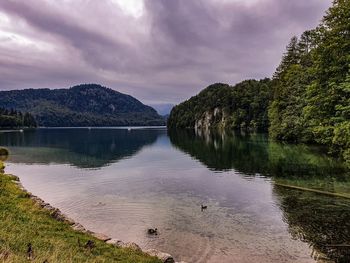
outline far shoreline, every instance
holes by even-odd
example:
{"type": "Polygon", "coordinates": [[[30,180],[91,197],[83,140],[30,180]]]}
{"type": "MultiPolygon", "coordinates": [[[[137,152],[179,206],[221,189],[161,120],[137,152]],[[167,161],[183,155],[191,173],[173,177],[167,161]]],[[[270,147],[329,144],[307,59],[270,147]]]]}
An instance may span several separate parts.
{"type": "Polygon", "coordinates": [[[54,127],[56,126],[49,127],[41,126],[43,127],[38,127],[32,128],[34,127],[24,127],[16,129],[17,128],[10,128],[0,129],[0,133],[11,132],[22,132],[30,130],[49,129],[86,129],[90,130],[95,129],[124,129],[128,130],[145,129],[167,129],[167,128],[166,124],[162,126],[80,126],[54,127]]]}

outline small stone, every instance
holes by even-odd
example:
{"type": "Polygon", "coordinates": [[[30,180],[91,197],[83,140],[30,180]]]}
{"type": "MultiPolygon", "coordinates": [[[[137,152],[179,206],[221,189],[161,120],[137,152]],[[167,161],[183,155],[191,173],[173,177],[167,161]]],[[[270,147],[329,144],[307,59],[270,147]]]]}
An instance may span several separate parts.
{"type": "Polygon", "coordinates": [[[81,224],[77,223],[76,222],[73,226],[72,224],[72,228],[77,231],[84,232],[86,232],[86,230],[81,224]]]}
{"type": "Polygon", "coordinates": [[[110,240],[105,243],[112,244],[117,247],[124,248],[133,249],[131,250],[142,252],[141,248],[135,243],[133,242],[124,242],[120,240],[114,239],[112,239],[110,240]]]}
{"type": "Polygon", "coordinates": [[[175,262],[172,256],[169,254],[162,252],[159,251],[155,249],[152,249],[144,251],[146,253],[150,255],[150,256],[154,256],[158,258],[164,263],[175,263],[175,262]]]}
{"type": "Polygon", "coordinates": [[[124,243],[124,248],[127,248],[132,249],[132,250],[141,252],[142,251],[141,249],[136,243],[132,242],[126,242],[128,243],[124,243]]]}
{"type": "Polygon", "coordinates": [[[65,220],[64,221],[70,225],[74,225],[76,222],[72,219],[66,215],[64,214],[61,215],[63,216],[65,220]]]}
{"type": "Polygon", "coordinates": [[[51,216],[54,218],[59,221],[64,222],[66,221],[66,217],[63,215],[59,209],[54,209],[53,211],[52,209],[51,216]]]}
{"type": "Polygon", "coordinates": [[[45,203],[44,206],[45,208],[49,210],[53,210],[54,209],[49,203],[45,203]]]}
{"type": "Polygon", "coordinates": [[[105,235],[101,233],[97,233],[93,232],[92,235],[96,238],[105,242],[109,240],[111,240],[111,238],[106,235],[105,235]]]}
{"type": "Polygon", "coordinates": [[[109,244],[120,247],[119,243],[123,241],[113,238],[111,239],[106,241],[107,244],[109,244]]]}
{"type": "Polygon", "coordinates": [[[12,175],[10,176],[11,180],[19,182],[20,180],[18,176],[12,175]]]}
{"type": "Polygon", "coordinates": [[[126,247],[126,243],[124,243],[124,242],[120,240],[118,241],[114,244],[118,247],[126,247]]]}
{"type": "Polygon", "coordinates": [[[136,251],[140,251],[140,252],[143,250],[139,247],[140,246],[133,242],[129,242],[131,243],[127,243],[127,247],[136,251]]]}

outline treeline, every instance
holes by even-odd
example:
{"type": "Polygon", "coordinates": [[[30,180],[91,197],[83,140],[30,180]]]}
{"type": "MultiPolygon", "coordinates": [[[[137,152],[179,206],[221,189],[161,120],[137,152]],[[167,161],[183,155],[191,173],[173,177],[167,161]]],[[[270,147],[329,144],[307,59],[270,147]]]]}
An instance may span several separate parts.
{"type": "Polygon", "coordinates": [[[219,83],[211,85],[202,91],[197,95],[182,103],[173,108],[168,119],[168,128],[194,128],[199,121],[205,122],[208,121],[208,125],[212,128],[218,127],[234,129],[242,129],[254,131],[267,131],[268,127],[268,116],[267,111],[270,99],[272,95],[271,88],[271,82],[268,78],[259,81],[255,80],[247,80],[233,86],[219,83]]]}
{"type": "Polygon", "coordinates": [[[350,0],[336,0],[326,14],[321,23],[316,29],[304,32],[300,38],[293,37],[290,42],[280,64],[273,77],[273,99],[269,108],[269,116],[270,124],[269,133],[271,137],[280,140],[320,144],[328,146],[330,153],[340,155],[350,163],[350,76],[349,72],[350,58],[350,0]]]}
{"type": "Polygon", "coordinates": [[[314,143],[327,146],[329,153],[343,158],[350,167],[350,38],[350,0],[335,0],[317,28],[303,33],[299,38],[293,37],[290,42],[280,64],[271,80],[254,81],[250,80],[240,83],[233,87],[223,84],[218,84],[210,86],[194,97],[173,108],[168,121],[168,127],[173,128],[193,128],[204,115],[220,106],[229,116],[221,119],[225,124],[225,128],[236,129],[261,130],[268,130],[271,137],[278,140],[285,141],[308,143],[314,143]]]}
{"type": "Polygon", "coordinates": [[[31,114],[27,112],[23,114],[22,112],[14,110],[14,109],[9,110],[4,108],[0,108],[0,129],[3,128],[14,128],[31,127],[35,127],[37,126],[36,122],[34,118],[31,114]]]}

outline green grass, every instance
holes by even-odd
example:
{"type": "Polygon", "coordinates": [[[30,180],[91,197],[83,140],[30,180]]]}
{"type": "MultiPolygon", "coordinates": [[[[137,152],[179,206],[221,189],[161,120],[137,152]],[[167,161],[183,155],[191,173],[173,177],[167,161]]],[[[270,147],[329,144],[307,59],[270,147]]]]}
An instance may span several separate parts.
{"type": "Polygon", "coordinates": [[[95,238],[88,234],[82,233],[74,230],[66,223],[58,221],[51,217],[49,211],[43,209],[29,197],[27,193],[19,189],[14,181],[14,177],[0,173],[0,262],[49,262],[112,262],[161,262],[157,259],[146,255],[141,252],[137,252],[129,249],[115,247],[105,243],[95,238]],[[27,250],[28,242],[32,244],[34,258],[30,261],[27,258],[27,250]],[[90,250],[84,247],[88,240],[93,240],[96,246],[90,250]]]}

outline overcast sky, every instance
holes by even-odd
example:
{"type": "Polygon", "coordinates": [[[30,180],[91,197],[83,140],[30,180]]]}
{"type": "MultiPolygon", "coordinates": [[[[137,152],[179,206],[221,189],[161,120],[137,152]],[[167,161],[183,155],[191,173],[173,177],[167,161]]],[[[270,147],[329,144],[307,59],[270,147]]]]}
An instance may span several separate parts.
{"type": "Polygon", "coordinates": [[[248,78],[261,78],[271,76],[278,63],[290,38],[316,26],[320,21],[325,11],[331,4],[331,0],[98,0],[0,0],[0,89],[47,88],[60,88],[82,83],[98,83],[131,95],[148,104],[161,103],[177,103],[193,95],[210,84],[220,82],[232,84],[248,78]]]}

